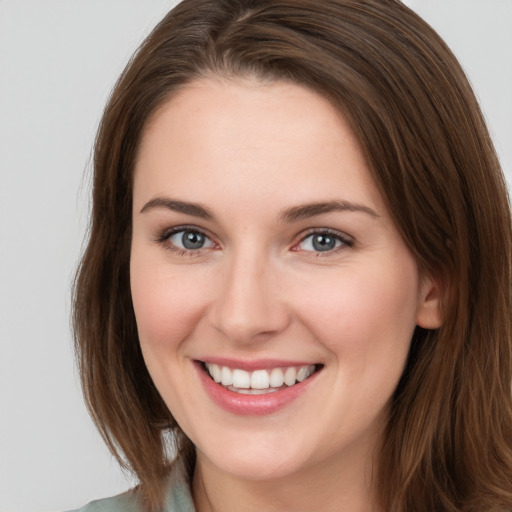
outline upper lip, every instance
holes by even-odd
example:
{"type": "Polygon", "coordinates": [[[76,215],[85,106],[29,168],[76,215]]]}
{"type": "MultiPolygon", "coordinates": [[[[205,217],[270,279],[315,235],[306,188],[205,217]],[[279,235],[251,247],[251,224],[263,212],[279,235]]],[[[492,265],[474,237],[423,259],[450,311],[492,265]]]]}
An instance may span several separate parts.
{"type": "Polygon", "coordinates": [[[316,365],[319,363],[315,362],[294,360],[278,359],[259,359],[249,360],[229,358],[219,357],[206,357],[197,360],[203,363],[216,364],[220,366],[224,366],[233,369],[239,369],[251,372],[256,370],[265,369],[281,368],[306,366],[307,365],[316,365]]]}

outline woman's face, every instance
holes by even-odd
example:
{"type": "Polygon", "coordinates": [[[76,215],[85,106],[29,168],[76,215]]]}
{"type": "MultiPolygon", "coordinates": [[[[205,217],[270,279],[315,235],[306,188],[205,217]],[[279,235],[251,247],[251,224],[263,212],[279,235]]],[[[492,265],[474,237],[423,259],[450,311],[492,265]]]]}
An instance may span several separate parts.
{"type": "Polygon", "coordinates": [[[382,429],[390,399],[403,370],[415,325],[438,327],[437,290],[429,279],[419,279],[416,263],[400,236],[373,181],[360,148],[346,122],[324,98],[298,85],[244,80],[231,81],[211,78],[190,84],[160,108],[145,130],[135,171],[131,271],[131,291],[143,355],[156,387],[179,424],[198,449],[198,461],[241,478],[260,479],[290,475],[329,463],[344,464],[349,460],[367,460],[382,429]]]}

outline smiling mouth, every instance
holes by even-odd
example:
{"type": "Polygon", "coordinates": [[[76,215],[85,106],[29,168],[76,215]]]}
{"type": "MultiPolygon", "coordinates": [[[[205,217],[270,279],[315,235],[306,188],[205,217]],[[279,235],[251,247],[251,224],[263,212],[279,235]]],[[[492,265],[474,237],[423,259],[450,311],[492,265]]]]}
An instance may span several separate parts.
{"type": "Polygon", "coordinates": [[[260,369],[250,372],[245,370],[227,367],[212,363],[207,363],[203,362],[202,365],[205,372],[218,384],[231,391],[242,394],[249,394],[253,395],[266,394],[286,389],[306,380],[323,367],[323,365],[306,365],[267,369],[260,369]]]}

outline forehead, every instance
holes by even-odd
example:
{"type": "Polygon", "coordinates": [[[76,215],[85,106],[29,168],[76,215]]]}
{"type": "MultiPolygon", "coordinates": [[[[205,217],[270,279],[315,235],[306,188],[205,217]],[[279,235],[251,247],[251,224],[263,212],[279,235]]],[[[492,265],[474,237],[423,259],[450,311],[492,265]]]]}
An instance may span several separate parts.
{"type": "Polygon", "coordinates": [[[183,88],[159,108],[149,122],[144,132],[136,165],[134,199],[165,193],[192,193],[190,187],[196,183],[194,200],[201,201],[201,194],[221,189],[224,195],[231,193],[235,199],[243,192],[251,192],[247,197],[255,200],[273,191],[280,191],[281,198],[297,202],[316,200],[315,194],[326,196],[339,193],[358,195],[374,201],[379,199],[358,141],[346,121],[327,99],[312,91],[296,84],[283,82],[262,82],[252,79],[235,79],[210,78],[196,81],[183,88]]]}
{"type": "Polygon", "coordinates": [[[358,144],[343,116],[339,112],[327,99],[310,89],[292,82],[260,80],[256,78],[246,77],[225,78],[214,76],[193,81],[178,90],[156,110],[147,123],[143,132],[142,145],[167,123],[167,128],[171,128],[172,117],[180,117],[179,127],[176,136],[186,136],[190,128],[197,135],[204,135],[209,128],[220,129],[216,134],[219,138],[224,134],[230,136],[236,131],[238,141],[243,138],[247,143],[268,140],[277,143],[287,135],[306,135],[319,134],[319,128],[323,126],[324,136],[334,129],[344,128],[345,133],[342,141],[336,132],[336,143],[346,143],[358,144]],[[281,132],[285,124],[288,131],[281,132]]]}

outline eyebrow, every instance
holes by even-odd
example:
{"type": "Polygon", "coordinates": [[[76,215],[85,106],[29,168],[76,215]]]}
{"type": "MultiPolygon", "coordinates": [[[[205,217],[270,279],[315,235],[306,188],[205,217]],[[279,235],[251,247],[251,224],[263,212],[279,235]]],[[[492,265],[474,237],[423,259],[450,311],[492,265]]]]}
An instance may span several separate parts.
{"type": "MultiPolygon", "coordinates": [[[[373,218],[379,218],[379,215],[372,209],[363,205],[343,200],[335,200],[333,201],[306,203],[288,208],[281,212],[278,218],[282,222],[289,223],[333,212],[361,212],[369,215],[373,218]]],[[[209,209],[197,203],[176,200],[163,197],[156,197],[147,202],[140,211],[140,214],[152,209],[165,209],[208,220],[214,219],[214,215],[209,209]]]]}
{"type": "Polygon", "coordinates": [[[147,202],[140,211],[140,214],[152,209],[166,209],[180,213],[197,217],[208,220],[214,217],[213,213],[205,207],[202,206],[196,203],[174,200],[169,198],[157,197],[147,202]]]}
{"type": "Polygon", "coordinates": [[[308,203],[295,206],[284,210],[280,215],[280,220],[284,222],[293,222],[332,212],[344,212],[348,211],[353,212],[361,212],[369,215],[373,218],[379,218],[379,215],[372,209],[363,205],[343,200],[335,200],[333,201],[308,203]]]}

